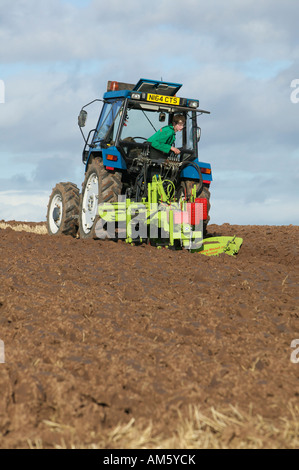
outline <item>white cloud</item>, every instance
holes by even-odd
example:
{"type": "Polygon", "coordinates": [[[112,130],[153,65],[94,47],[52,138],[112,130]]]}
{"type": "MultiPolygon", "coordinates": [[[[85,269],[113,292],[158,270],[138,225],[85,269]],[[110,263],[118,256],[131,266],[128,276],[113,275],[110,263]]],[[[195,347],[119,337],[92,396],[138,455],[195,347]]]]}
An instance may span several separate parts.
{"type": "Polygon", "coordinates": [[[17,191],[0,191],[0,207],[1,205],[0,219],[6,220],[27,221],[37,222],[46,220],[47,205],[49,200],[49,194],[45,191],[31,191],[29,190],[25,192],[21,191],[17,191]]]}
{"type": "MultiPolygon", "coordinates": [[[[181,95],[200,98],[200,107],[211,111],[211,115],[204,115],[200,120],[202,139],[199,149],[202,161],[211,161],[214,174],[212,193],[215,222],[226,214],[231,217],[225,209],[230,201],[238,199],[236,216],[243,220],[242,208],[258,219],[262,213],[274,220],[276,211],[271,209],[277,189],[281,185],[280,199],[288,208],[288,217],[297,220],[297,207],[293,204],[288,204],[291,194],[298,186],[298,122],[299,104],[291,103],[291,81],[298,78],[297,5],[293,0],[228,1],[216,0],[207,3],[201,0],[154,0],[150,2],[111,0],[108,7],[105,1],[15,0],[14,2],[3,0],[1,5],[0,34],[1,45],[0,60],[6,66],[1,77],[5,82],[5,104],[0,104],[0,151],[1,171],[0,190],[51,190],[55,182],[69,180],[79,185],[83,179],[84,167],[81,160],[83,142],[77,124],[78,112],[83,105],[95,98],[101,98],[108,79],[133,82],[142,77],[156,78],[183,83],[181,95]],[[259,201],[265,202],[257,209],[254,205],[259,201]]],[[[95,107],[89,111],[88,125],[95,126],[99,108],[95,107]]],[[[0,206],[0,218],[6,213],[13,199],[6,194],[7,205],[0,206]]],[[[35,195],[21,209],[30,212],[31,203],[35,204],[35,195]]]]}
{"type": "Polygon", "coordinates": [[[276,198],[270,198],[261,203],[255,201],[247,202],[237,199],[226,199],[225,201],[221,199],[213,199],[210,214],[211,219],[210,223],[222,224],[227,223],[241,225],[299,225],[299,217],[298,213],[299,197],[296,198],[287,202],[284,200],[276,198]]]}

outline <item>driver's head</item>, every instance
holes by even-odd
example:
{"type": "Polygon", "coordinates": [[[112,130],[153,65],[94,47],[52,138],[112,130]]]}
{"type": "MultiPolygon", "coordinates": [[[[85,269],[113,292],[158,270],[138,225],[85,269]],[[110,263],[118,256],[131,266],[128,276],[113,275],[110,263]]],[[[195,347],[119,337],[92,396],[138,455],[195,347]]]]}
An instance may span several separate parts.
{"type": "Polygon", "coordinates": [[[180,114],[178,114],[173,117],[173,121],[172,122],[175,132],[180,131],[184,128],[186,120],[184,115],[180,114]]]}

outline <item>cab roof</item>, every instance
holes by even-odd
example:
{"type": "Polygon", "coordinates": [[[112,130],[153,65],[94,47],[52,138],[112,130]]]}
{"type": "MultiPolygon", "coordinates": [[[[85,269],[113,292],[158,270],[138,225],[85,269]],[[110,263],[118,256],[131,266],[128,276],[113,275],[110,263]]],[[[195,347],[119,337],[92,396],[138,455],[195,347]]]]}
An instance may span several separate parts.
{"type": "Polygon", "coordinates": [[[135,86],[133,90],[136,91],[144,92],[149,93],[156,93],[161,95],[172,96],[176,95],[176,94],[182,86],[182,84],[160,81],[145,79],[141,78],[135,86]]]}
{"type": "Polygon", "coordinates": [[[120,82],[108,81],[107,87],[107,91],[104,95],[104,99],[108,98],[119,97],[125,97],[129,96],[132,91],[138,92],[149,93],[153,93],[166,96],[175,96],[182,86],[182,84],[175,83],[155,80],[141,78],[136,84],[131,84],[120,82]]]}

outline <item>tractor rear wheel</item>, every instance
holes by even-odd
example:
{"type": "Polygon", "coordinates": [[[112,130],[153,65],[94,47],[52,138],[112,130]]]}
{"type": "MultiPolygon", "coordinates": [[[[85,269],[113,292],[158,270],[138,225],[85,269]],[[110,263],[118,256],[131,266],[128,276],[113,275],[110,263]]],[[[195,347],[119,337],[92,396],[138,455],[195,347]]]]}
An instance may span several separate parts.
{"type": "Polygon", "coordinates": [[[70,182],[65,183],[58,183],[53,189],[49,199],[49,202],[47,212],[47,229],[49,235],[58,235],[62,234],[76,236],[78,229],[79,201],[79,190],[77,186],[70,182]]]}
{"type": "Polygon", "coordinates": [[[118,197],[121,193],[122,188],[122,184],[121,180],[122,176],[120,172],[110,172],[105,169],[102,159],[98,158],[94,158],[88,167],[82,187],[82,191],[80,199],[79,216],[79,232],[81,238],[99,238],[96,233],[96,225],[100,218],[98,214],[98,205],[101,203],[108,203],[117,202],[118,197]]]}

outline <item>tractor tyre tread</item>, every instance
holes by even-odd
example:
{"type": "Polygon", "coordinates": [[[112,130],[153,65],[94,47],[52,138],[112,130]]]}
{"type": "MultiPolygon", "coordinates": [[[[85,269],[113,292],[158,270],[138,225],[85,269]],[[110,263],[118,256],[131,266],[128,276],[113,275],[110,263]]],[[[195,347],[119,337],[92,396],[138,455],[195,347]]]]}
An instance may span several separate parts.
{"type": "Polygon", "coordinates": [[[77,186],[73,183],[69,182],[59,182],[53,189],[49,201],[47,212],[47,230],[50,235],[62,235],[60,234],[69,235],[75,237],[77,233],[78,229],[79,201],[79,190],[77,186]],[[56,194],[60,194],[62,202],[63,210],[61,221],[59,228],[56,233],[53,233],[50,227],[49,219],[51,216],[50,212],[51,200],[56,194]]]}

